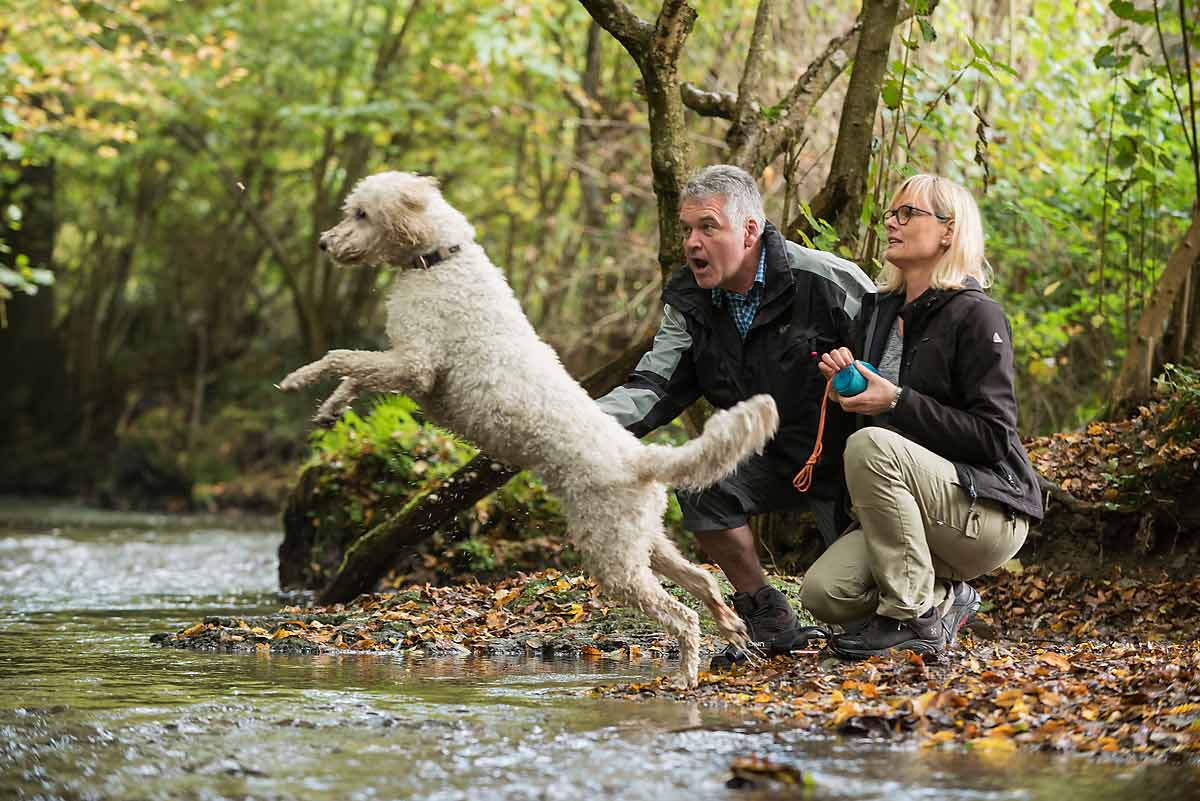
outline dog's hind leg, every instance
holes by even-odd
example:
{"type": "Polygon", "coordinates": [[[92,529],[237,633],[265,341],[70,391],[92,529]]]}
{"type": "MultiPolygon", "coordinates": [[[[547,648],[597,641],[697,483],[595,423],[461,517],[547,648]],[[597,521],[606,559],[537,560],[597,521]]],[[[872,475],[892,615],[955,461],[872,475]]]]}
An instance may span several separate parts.
{"type": "Polygon", "coordinates": [[[660,529],[652,539],[651,570],[675,582],[707,606],[725,640],[744,648],[748,641],[748,633],[744,623],[722,598],[717,582],[709,572],[692,563],[680,553],[674,542],[660,529]]]}
{"type": "Polygon", "coordinates": [[[679,684],[688,688],[696,687],[698,679],[700,633],[699,618],[697,613],[671,596],[662,586],[647,565],[630,571],[622,570],[607,573],[603,570],[591,570],[603,592],[619,603],[636,609],[659,623],[667,633],[677,638],[680,651],[679,684]]]}

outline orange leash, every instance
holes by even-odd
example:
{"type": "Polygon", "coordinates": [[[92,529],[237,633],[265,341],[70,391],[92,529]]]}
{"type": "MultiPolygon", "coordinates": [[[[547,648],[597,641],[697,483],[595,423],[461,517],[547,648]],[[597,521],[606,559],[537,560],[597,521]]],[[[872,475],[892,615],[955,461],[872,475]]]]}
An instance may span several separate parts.
{"type": "Polygon", "coordinates": [[[814,469],[821,457],[823,449],[823,434],[826,417],[826,410],[832,378],[828,380],[822,399],[818,428],[814,450],[793,480],[793,486],[800,492],[806,492],[810,488],[814,469]]]}

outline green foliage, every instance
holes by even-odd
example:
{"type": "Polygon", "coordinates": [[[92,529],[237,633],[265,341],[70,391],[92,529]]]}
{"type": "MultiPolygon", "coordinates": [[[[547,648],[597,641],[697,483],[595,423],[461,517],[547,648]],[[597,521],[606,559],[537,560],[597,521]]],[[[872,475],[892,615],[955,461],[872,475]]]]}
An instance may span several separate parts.
{"type": "Polygon", "coordinates": [[[1200,370],[1170,363],[1167,363],[1157,381],[1157,392],[1168,400],[1165,417],[1170,421],[1167,426],[1171,439],[1181,443],[1200,443],[1200,370]]]}
{"type": "MultiPolygon", "coordinates": [[[[357,177],[386,167],[434,173],[510,281],[535,325],[579,375],[622,349],[657,314],[657,222],[644,99],[633,89],[639,70],[606,34],[588,50],[589,16],[580,4],[549,0],[483,5],[462,0],[423,4],[305,0],[217,3],[52,4],[15,0],[0,61],[0,154],[6,179],[23,164],[54,165],[54,320],[80,421],[101,451],[157,408],[170,425],[190,476],[206,487],[228,488],[265,461],[293,458],[311,398],[291,399],[266,390],[289,369],[333,347],[379,347],[387,272],[333,270],[312,245],[357,177]]],[[[896,179],[918,171],[943,172],[978,190],[1000,297],[1015,323],[1023,425],[1029,432],[1076,424],[1098,406],[1128,333],[1185,221],[1192,197],[1189,157],[1145,4],[1021,0],[1008,13],[981,16],[960,0],[948,0],[930,14],[926,1],[902,29],[881,91],[885,111],[862,226],[868,231],[896,179]]],[[[736,89],[755,5],[694,0],[697,16],[680,77],[719,91],[736,89]]],[[[828,35],[845,30],[861,4],[809,6],[775,28],[760,101],[764,117],[778,119],[783,92],[828,35]]],[[[417,457],[380,437],[390,424],[414,432],[401,418],[366,429],[350,420],[323,440],[331,455],[368,448],[389,482],[438,480],[467,452],[428,433],[410,435],[429,452],[417,457]]],[[[3,243],[32,228],[28,203],[0,200],[0,299],[45,284],[52,276],[3,243]]],[[[688,116],[699,159],[719,160],[726,122],[688,116]]],[[[837,115],[816,113],[804,137],[828,140],[837,115]]],[[[839,248],[833,229],[818,223],[810,247],[839,248]]],[[[1171,42],[1193,31],[1166,14],[1162,23],[1171,42]]],[[[817,179],[822,163],[815,149],[796,162],[817,179]]],[[[879,257],[866,237],[856,258],[867,266],[879,257]]],[[[769,210],[778,200],[778,184],[764,176],[769,210]]]]}
{"type": "MultiPolygon", "coordinates": [[[[885,136],[895,144],[884,148],[872,174],[883,198],[900,179],[915,172],[942,172],[973,189],[985,221],[988,257],[996,275],[994,294],[1004,303],[1015,330],[1016,364],[1024,430],[1033,433],[1080,425],[1098,410],[1122,357],[1127,338],[1187,220],[1194,195],[1188,152],[1161,53],[1149,53],[1141,43],[1152,41],[1153,14],[1119,1],[1108,11],[1097,4],[1078,6],[1050,0],[1031,0],[1028,14],[988,30],[965,26],[958,4],[942,4],[934,18],[939,38],[906,36],[915,47],[904,48],[884,80],[885,136]]],[[[1166,20],[1168,34],[1178,35],[1178,24],[1166,20]]]]}
{"type": "MultiPolygon", "coordinates": [[[[312,452],[305,470],[318,470],[319,480],[308,506],[322,528],[363,532],[414,497],[434,489],[476,454],[475,450],[439,428],[420,421],[417,405],[405,396],[389,396],[377,402],[365,418],[349,410],[332,428],[312,434],[312,452]]],[[[572,565],[573,558],[560,557],[565,526],[559,501],[547,493],[543,483],[527,473],[519,473],[507,484],[460,514],[451,528],[432,542],[431,565],[444,565],[449,572],[506,573],[518,569],[535,569],[549,564],[572,565]]]]}
{"type": "Polygon", "coordinates": [[[334,463],[372,454],[384,460],[391,472],[398,476],[428,479],[446,477],[474,455],[473,449],[442,430],[420,423],[414,415],[418,407],[412,400],[404,396],[389,396],[375,402],[365,419],[350,409],[329,429],[314,431],[311,436],[313,451],[312,460],[334,463]]]}
{"type": "Polygon", "coordinates": [[[809,248],[839,252],[843,255],[849,255],[844,248],[840,249],[839,243],[841,238],[831,224],[825,220],[815,218],[808,203],[802,201],[798,204],[801,213],[810,226],[816,231],[816,237],[810,237],[802,229],[792,233],[799,234],[804,245],[809,248]]]}

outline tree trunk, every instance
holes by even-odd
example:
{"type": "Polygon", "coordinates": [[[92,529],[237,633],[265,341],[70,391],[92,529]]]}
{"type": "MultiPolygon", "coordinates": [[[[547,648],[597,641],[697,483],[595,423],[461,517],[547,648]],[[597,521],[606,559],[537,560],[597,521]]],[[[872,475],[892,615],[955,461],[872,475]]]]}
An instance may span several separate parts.
{"type": "MultiPolygon", "coordinates": [[[[399,512],[363,535],[347,550],[340,569],[319,599],[324,604],[348,602],[361,593],[372,591],[377,583],[405,554],[451,522],[455,515],[506,484],[518,471],[480,453],[439,487],[422,495],[413,497],[399,512]]],[[[612,362],[595,371],[580,383],[595,398],[621,384],[653,341],[652,336],[636,344],[612,362]]]]}
{"type": "MultiPolygon", "coordinates": [[[[830,223],[844,242],[856,239],[866,188],[876,114],[893,32],[898,20],[899,0],[864,0],[861,32],[839,124],[839,129],[829,175],[824,185],[810,204],[813,217],[830,223]]],[[[802,215],[788,225],[787,234],[800,229],[811,237],[817,232],[802,215]]]]}
{"type": "Polygon", "coordinates": [[[579,0],[593,19],[623,45],[639,68],[648,107],[653,185],[658,202],[660,270],[665,278],[683,262],[682,240],[678,214],[679,197],[690,166],[690,149],[684,118],[684,110],[677,70],[679,57],[696,17],[696,12],[683,0],[664,0],[655,24],[651,25],[640,18],[620,0],[579,0]]]}
{"type": "Polygon", "coordinates": [[[1130,407],[1149,397],[1156,358],[1156,349],[1168,324],[1177,297],[1187,277],[1193,269],[1200,254],[1200,209],[1193,216],[1190,227],[1170,257],[1153,291],[1150,301],[1141,314],[1129,343],[1119,374],[1114,384],[1107,416],[1113,418],[1120,416],[1130,407]]]}

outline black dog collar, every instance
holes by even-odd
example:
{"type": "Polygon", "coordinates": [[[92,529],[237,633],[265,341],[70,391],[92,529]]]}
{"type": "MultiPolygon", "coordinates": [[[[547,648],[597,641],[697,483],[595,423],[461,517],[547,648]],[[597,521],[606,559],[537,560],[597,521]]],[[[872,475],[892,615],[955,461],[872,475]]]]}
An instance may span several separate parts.
{"type": "Polygon", "coordinates": [[[434,265],[448,258],[461,250],[461,246],[456,245],[448,248],[444,247],[431,252],[416,256],[412,262],[412,266],[427,270],[434,265]]]}

